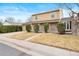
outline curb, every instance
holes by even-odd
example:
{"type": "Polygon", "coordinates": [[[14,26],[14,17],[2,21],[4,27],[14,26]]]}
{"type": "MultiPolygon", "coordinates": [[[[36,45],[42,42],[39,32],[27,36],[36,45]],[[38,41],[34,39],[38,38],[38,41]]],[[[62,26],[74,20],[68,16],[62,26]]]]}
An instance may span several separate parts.
{"type": "Polygon", "coordinates": [[[29,49],[24,47],[11,42],[6,41],[2,40],[0,40],[0,43],[7,45],[13,48],[17,48],[16,49],[25,53],[32,56],[44,56],[34,51],[32,51],[29,49]]]}

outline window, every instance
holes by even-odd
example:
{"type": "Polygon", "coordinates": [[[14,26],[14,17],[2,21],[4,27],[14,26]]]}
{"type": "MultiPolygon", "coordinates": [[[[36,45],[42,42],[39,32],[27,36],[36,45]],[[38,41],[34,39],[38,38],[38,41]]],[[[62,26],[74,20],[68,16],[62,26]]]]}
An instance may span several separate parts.
{"type": "Polygon", "coordinates": [[[65,28],[66,29],[71,29],[71,22],[66,22],[68,21],[64,22],[65,28]]]}
{"type": "Polygon", "coordinates": [[[57,13],[53,12],[50,14],[50,18],[55,18],[56,16],[56,14],[57,13]]]}
{"type": "Polygon", "coordinates": [[[72,24],[70,20],[70,22],[70,30],[72,28],[71,26],[72,24]]]}
{"type": "Polygon", "coordinates": [[[70,25],[68,21],[67,24],[67,29],[70,29],[70,25]]]}

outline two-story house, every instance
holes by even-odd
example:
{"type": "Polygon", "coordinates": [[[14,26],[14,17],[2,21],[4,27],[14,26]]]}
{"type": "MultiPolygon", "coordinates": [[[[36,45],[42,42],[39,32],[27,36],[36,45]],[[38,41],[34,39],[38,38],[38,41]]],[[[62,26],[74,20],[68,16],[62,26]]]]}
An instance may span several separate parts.
{"type": "MultiPolygon", "coordinates": [[[[47,23],[45,22],[49,23],[49,32],[57,32],[57,24],[60,20],[61,21],[65,24],[65,27],[66,31],[71,31],[71,19],[69,18],[63,18],[63,13],[61,9],[57,9],[59,10],[49,11],[36,14],[33,14],[31,17],[31,22],[28,22],[24,25],[31,24],[32,30],[33,31],[34,31],[34,27],[33,27],[35,23],[38,23],[39,25],[39,32],[44,32],[44,23],[47,23]]],[[[23,30],[27,29],[23,27],[23,30]]]]}

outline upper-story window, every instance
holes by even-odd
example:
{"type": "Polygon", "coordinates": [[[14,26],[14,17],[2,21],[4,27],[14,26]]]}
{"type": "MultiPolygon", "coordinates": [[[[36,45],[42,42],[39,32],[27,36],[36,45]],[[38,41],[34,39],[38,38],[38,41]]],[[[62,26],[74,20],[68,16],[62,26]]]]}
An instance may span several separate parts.
{"type": "Polygon", "coordinates": [[[53,13],[51,16],[52,18],[56,16],[54,15],[53,13]]]}
{"type": "Polygon", "coordinates": [[[39,17],[35,16],[35,20],[39,19],[37,18],[39,17]]]}
{"type": "Polygon", "coordinates": [[[55,13],[51,13],[51,18],[55,18],[55,13]]]}

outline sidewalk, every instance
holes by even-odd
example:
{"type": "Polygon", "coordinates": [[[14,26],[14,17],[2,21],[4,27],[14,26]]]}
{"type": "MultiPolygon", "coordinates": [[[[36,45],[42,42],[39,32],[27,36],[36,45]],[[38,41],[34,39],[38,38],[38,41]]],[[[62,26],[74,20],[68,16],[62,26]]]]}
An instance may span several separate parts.
{"type": "MultiPolygon", "coordinates": [[[[2,41],[12,45],[12,44],[16,46],[19,46],[20,51],[22,48],[22,52],[23,51],[28,54],[39,56],[79,56],[79,53],[70,51],[68,50],[61,49],[59,48],[51,47],[39,44],[33,43],[26,41],[29,39],[25,40],[19,40],[3,37],[5,36],[0,36],[0,41],[2,41]]],[[[16,48],[18,47],[13,47],[16,48]]]]}
{"type": "Polygon", "coordinates": [[[17,34],[22,33],[24,31],[19,31],[21,32],[17,32],[7,33],[0,34],[0,36],[6,37],[17,34]]]}

